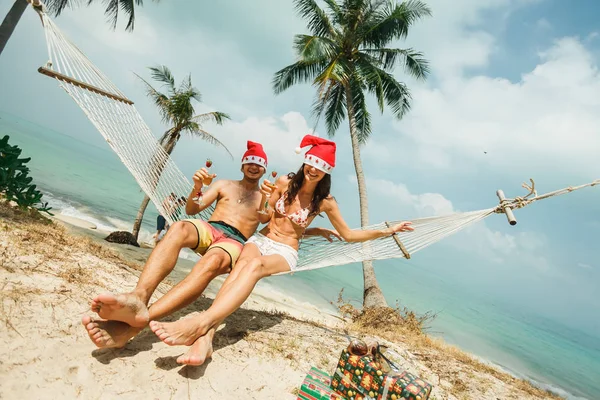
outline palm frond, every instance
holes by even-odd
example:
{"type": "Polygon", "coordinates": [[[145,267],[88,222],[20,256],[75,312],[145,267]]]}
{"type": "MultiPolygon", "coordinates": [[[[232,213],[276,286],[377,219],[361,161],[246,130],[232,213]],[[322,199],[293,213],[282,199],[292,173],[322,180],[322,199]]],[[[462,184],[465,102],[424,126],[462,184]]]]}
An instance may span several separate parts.
{"type": "Polygon", "coordinates": [[[336,37],[336,32],[333,25],[324,10],[319,7],[316,0],[294,0],[296,10],[302,18],[306,19],[308,28],[315,36],[327,36],[331,38],[336,37]]]}
{"type": "Polygon", "coordinates": [[[171,120],[169,111],[170,105],[169,98],[164,94],[158,91],[149,83],[144,79],[135,73],[134,74],[145,84],[147,96],[151,98],[154,102],[158,109],[164,122],[170,122],[171,120]]]}
{"type": "Polygon", "coordinates": [[[408,0],[399,4],[394,2],[389,3],[378,11],[376,16],[364,29],[361,33],[361,42],[366,46],[378,48],[384,47],[393,40],[404,38],[408,35],[409,28],[418,20],[427,16],[431,16],[431,10],[426,4],[418,0],[408,0]]]}
{"type": "MultiPolygon", "coordinates": [[[[125,13],[129,17],[128,22],[126,26],[126,30],[131,31],[134,29],[135,16],[135,5],[141,6],[143,4],[143,0],[135,0],[135,4],[134,6],[134,0],[119,0],[120,7],[125,13]]],[[[116,25],[116,16],[115,18],[115,27],[116,25]]]]}
{"type": "Polygon", "coordinates": [[[197,136],[211,144],[220,146],[224,148],[233,160],[233,155],[226,146],[213,135],[206,131],[201,128],[197,122],[190,121],[184,129],[188,133],[193,136],[197,136]]]}
{"type": "Polygon", "coordinates": [[[429,62],[424,58],[423,54],[410,48],[408,49],[394,49],[382,48],[380,49],[364,49],[363,52],[373,57],[375,57],[385,70],[390,71],[395,67],[399,60],[403,61],[405,72],[418,79],[425,80],[430,71],[429,68],[429,62]]]}
{"type": "Polygon", "coordinates": [[[214,122],[219,125],[221,125],[227,120],[231,119],[229,115],[225,113],[216,111],[214,112],[210,112],[201,114],[194,116],[191,120],[201,125],[206,122],[214,122]]]}
{"type": "Polygon", "coordinates": [[[75,0],[46,0],[44,3],[47,9],[52,15],[56,17],[60,15],[64,10],[67,6],[71,7],[75,6],[75,3],[81,3],[81,0],[73,1],[75,0]]]}
{"type": "Polygon", "coordinates": [[[345,90],[342,83],[336,83],[333,87],[323,105],[326,105],[325,114],[325,120],[327,133],[330,137],[334,136],[341,123],[346,118],[346,101],[345,90]]]}
{"type": "Polygon", "coordinates": [[[329,10],[329,17],[332,24],[338,35],[340,34],[338,27],[340,26],[343,19],[344,18],[341,6],[337,2],[336,0],[322,0],[327,6],[329,10]]]}
{"type": "Polygon", "coordinates": [[[407,86],[403,83],[397,81],[393,75],[378,67],[367,58],[364,57],[360,59],[358,64],[366,86],[370,92],[374,94],[377,98],[381,111],[383,111],[383,100],[390,107],[395,117],[401,119],[410,109],[411,96],[407,86]]]}
{"type": "Polygon", "coordinates": [[[325,58],[322,60],[317,60],[310,62],[302,61],[302,60],[288,66],[276,72],[272,81],[273,89],[276,95],[281,93],[297,83],[313,82],[316,76],[318,76],[327,66],[330,61],[325,58]]]}
{"type": "Polygon", "coordinates": [[[171,72],[169,68],[165,66],[159,66],[157,67],[151,67],[149,68],[151,72],[152,79],[157,80],[155,81],[161,82],[167,85],[169,89],[172,93],[176,92],[175,82],[174,77],[171,72]]]}
{"type": "Polygon", "coordinates": [[[311,35],[303,35],[295,35],[293,47],[296,53],[300,59],[306,62],[309,62],[326,58],[335,58],[341,51],[341,50],[334,41],[330,40],[329,38],[311,35]]]}
{"type": "MultiPolygon", "coordinates": [[[[113,30],[115,29],[117,24],[120,13],[121,10],[128,19],[125,29],[130,32],[134,29],[135,17],[135,7],[143,5],[143,0],[102,0],[106,4],[105,15],[113,30]]],[[[82,3],[86,3],[88,6],[98,0],[47,0],[43,3],[53,16],[58,16],[63,12],[66,7],[73,7],[82,3]]]]}

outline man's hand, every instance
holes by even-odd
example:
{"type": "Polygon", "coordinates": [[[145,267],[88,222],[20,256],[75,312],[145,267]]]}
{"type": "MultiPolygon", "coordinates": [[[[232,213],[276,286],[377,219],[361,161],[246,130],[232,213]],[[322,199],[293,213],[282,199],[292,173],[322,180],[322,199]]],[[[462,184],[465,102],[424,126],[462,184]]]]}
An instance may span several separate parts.
{"type": "Polygon", "coordinates": [[[202,187],[202,183],[204,179],[207,179],[212,177],[214,179],[216,176],[216,174],[210,174],[207,169],[203,167],[195,172],[193,176],[194,188],[199,191],[202,187]]]}
{"type": "Polygon", "coordinates": [[[392,229],[392,234],[399,232],[407,232],[414,231],[414,228],[409,225],[412,225],[412,222],[406,221],[404,221],[390,228],[392,229]]]}

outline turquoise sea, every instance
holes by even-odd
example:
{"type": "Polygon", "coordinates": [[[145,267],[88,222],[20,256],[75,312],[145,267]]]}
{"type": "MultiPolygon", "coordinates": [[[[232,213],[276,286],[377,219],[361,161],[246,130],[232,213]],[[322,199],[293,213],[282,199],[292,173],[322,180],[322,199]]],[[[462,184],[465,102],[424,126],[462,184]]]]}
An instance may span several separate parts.
{"type": "MultiPolygon", "coordinates": [[[[424,256],[419,262],[387,261],[377,263],[377,275],[390,304],[400,301],[402,305],[421,313],[429,311],[438,312],[437,318],[431,323],[430,332],[490,363],[494,364],[517,376],[526,378],[543,387],[552,389],[570,399],[600,399],[600,334],[569,325],[569,321],[559,322],[487,297],[466,287],[450,275],[440,276],[429,268],[424,256]]],[[[24,156],[32,157],[30,164],[35,182],[42,190],[55,212],[89,220],[106,229],[130,229],[143,195],[135,181],[108,146],[94,145],[80,139],[67,136],[6,113],[0,112],[0,135],[9,134],[11,143],[19,145],[24,151],[24,156]]],[[[362,289],[360,265],[349,265],[271,278],[264,283],[271,288],[287,294],[299,301],[311,303],[325,309],[335,310],[330,302],[335,301],[340,290],[344,288],[344,296],[360,304],[362,289]]],[[[141,240],[148,239],[153,230],[157,213],[151,204],[147,209],[141,240]]]]}

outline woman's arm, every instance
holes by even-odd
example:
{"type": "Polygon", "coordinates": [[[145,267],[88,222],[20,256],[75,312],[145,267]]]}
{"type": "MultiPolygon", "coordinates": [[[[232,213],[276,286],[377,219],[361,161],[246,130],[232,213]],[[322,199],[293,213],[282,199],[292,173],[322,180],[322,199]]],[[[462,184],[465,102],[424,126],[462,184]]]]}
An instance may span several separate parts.
{"type": "Polygon", "coordinates": [[[313,228],[309,228],[305,230],[303,236],[307,237],[314,236],[321,236],[328,240],[329,242],[333,242],[332,236],[340,240],[342,240],[342,238],[338,233],[337,231],[328,229],[326,228],[317,227],[313,228]]]}
{"type": "Polygon", "coordinates": [[[321,208],[327,215],[330,221],[339,234],[345,241],[352,242],[361,242],[375,239],[391,235],[397,232],[413,231],[415,229],[411,227],[410,228],[411,222],[404,222],[388,228],[375,230],[350,229],[343,218],[336,201],[331,196],[322,202],[321,208]]]}

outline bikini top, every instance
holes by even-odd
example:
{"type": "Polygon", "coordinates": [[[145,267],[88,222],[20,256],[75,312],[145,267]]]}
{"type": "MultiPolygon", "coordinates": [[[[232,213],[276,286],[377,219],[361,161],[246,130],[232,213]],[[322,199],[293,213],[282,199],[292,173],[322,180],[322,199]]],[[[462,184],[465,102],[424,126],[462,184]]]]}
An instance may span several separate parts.
{"type": "Polygon", "coordinates": [[[307,227],[308,218],[310,210],[309,208],[303,208],[291,214],[286,214],[284,201],[287,196],[287,192],[276,202],[276,206],[275,208],[277,212],[284,216],[286,216],[294,223],[302,227],[307,227]]]}

